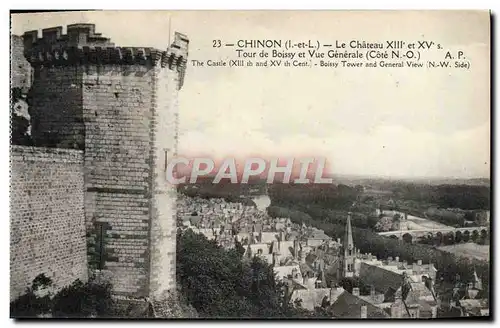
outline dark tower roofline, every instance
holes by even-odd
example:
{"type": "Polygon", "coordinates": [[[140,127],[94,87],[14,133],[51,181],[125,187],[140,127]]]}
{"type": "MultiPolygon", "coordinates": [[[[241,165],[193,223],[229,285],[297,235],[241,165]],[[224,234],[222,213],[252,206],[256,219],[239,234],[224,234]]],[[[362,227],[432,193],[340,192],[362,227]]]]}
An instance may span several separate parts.
{"type": "Polygon", "coordinates": [[[343,242],[343,247],[342,261],[341,259],[342,264],[340,269],[341,271],[340,273],[342,277],[353,277],[355,272],[355,267],[354,269],[355,261],[355,257],[356,257],[353,239],[352,235],[351,218],[352,212],[348,212],[347,220],[346,223],[345,234],[343,242]]]}
{"type": "Polygon", "coordinates": [[[352,212],[349,212],[347,218],[346,224],[344,241],[344,245],[343,245],[345,250],[348,250],[350,245],[353,249],[354,247],[353,239],[352,235],[351,218],[352,212]]]}

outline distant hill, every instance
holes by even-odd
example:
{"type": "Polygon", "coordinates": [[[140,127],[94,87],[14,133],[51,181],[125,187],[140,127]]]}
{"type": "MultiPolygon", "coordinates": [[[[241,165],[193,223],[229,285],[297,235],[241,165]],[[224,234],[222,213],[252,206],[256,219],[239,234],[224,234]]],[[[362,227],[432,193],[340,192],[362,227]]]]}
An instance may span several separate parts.
{"type": "Polygon", "coordinates": [[[244,202],[252,203],[250,199],[251,198],[256,196],[267,195],[267,185],[265,184],[265,180],[256,179],[250,180],[248,184],[234,184],[229,181],[229,179],[224,179],[220,182],[216,184],[213,183],[214,176],[206,176],[204,177],[199,177],[196,183],[192,184],[190,183],[180,184],[178,187],[179,192],[183,193],[191,197],[214,198],[223,198],[232,202],[244,202]]]}
{"type": "Polygon", "coordinates": [[[463,185],[480,186],[491,187],[491,180],[488,178],[462,178],[430,177],[432,178],[424,177],[419,178],[409,177],[393,177],[373,176],[351,175],[333,175],[333,184],[360,185],[366,186],[368,185],[391,184],[395,182],[401,182],[434,185],[463,185]]]}

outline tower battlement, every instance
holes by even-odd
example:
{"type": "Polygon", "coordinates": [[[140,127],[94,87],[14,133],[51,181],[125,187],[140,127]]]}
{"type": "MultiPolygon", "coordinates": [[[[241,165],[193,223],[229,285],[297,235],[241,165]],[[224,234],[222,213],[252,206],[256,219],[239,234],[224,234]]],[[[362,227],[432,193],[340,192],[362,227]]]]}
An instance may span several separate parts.
{"type": "MultiPolygon", "coordinates": [[[[125,47],[115,46],[110,39],[103,36],[99,33],[95,33],[95,24],[73,24],[67,26],[67,34],[63,34],[63,27],[61,26],[43,29],[41,39],[38,30],[26,31],[23,36],[24,48],[24,55],[32,66],[66,66],[91,64],[98,65],[137,65],[156,66],[159,62],[164,69],[168,65],[170,69],[177,69],[183,76],[187,61],[189,40],[184,34],[175,32],[173,43],[165,50],[148,47],[125,47]]],[[[179,85],[182,86],[182,78],[179,85]]]]}
{"type": "Polygon", "coordinates": [[[42,36],[40,39],[38,30],[26,31],[23,36],[25,49],[27,53],[34,52],[53,51],[51,50],[59,49],[84,46],[114,47],[109,38],[104,37],[99,33],[95,33],[95,24],[72,24],[67,26],[67,34],[63,34],[63,27],[60,26],[42,29],[42,36]]]}

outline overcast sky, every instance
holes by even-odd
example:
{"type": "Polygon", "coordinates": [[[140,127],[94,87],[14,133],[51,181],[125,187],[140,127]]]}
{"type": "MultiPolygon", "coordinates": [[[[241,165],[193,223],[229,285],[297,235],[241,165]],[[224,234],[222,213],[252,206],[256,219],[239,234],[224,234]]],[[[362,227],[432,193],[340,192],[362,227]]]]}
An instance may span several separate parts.
{"type": "MultiPolygon", "coordinates": [[[[326,156],[334,173],[404,177],[490,177],[489,26],[488,13],[388,12],[383,13],[349,12],[144,12],[96,12],[13,15],[12,20],[12,33],[21,34],[26,31],[76,23],[95,23],[97,31],[121,46],[149,46],[165,49],[174,30],[184,33],[190,38],[189,59],[209,60],[236,58],[234,49],[212,49],[212,39],[233,43],[240,39],[275,39],[299,41],[310,39],[333,43],[337,40],[349,41],[354,39],[378,42],[389,40],[428,40],[444,44],[444,48],[465,53],[471,64],[471,70],[451,69],[377,68],[345,69],[316,68],[213,68],[188,66],[185,83],[180,95],[180,153],[209,153],[216,157],[257,155],[270,156],[326,156]],[[169,16],[172,28],[169,34],[169,16]]],[[[424,58],[442,60],[445,52],[429,52],[424,58]]]]}

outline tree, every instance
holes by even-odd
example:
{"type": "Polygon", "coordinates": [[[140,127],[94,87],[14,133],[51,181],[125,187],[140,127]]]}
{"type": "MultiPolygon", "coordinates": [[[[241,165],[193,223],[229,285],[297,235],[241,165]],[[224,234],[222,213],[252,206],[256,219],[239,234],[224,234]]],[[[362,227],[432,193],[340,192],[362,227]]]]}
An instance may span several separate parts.
{"type": "Polygon", "coordinates": [[[28,146],[33,144],[30,132],[30,117],[28,111],[28,102],[25,96],[20,88],[11,88],[11,102],[10,106],[11,124],[11,143],[17,145],[24,145],[28,146]]]}
{"type": "Polygon", "coordinates": [[[43,274],[39,274],[33,281],[31,287],[27,289],[26,293],[15,300],[11,304],[11,316],[15,318],[35,318],[39,316],[46,316],[64,318],[110,317],[114,316],[116,308],[111,297],[111,285],[106,283],[101,283],[97,281],[92,276],[86,284],[77,279],[69,286],[63,288],[57,294],[53,295],[46,289],[52,285],[52,280],[43,274]]]}
{"type": "Polygon", "coordinates": [[[393,221],[390,217],[382,217],[377,223],[374,228],[376,231],[383,232],[392,231],[393,221]]]}
{"type": "Polygon", "coordinates": [[[296,316],[303,313],[300,309],[285,303],[285,287],[283,283],[277,281],[272,267],[257,256],[246,262],[242,257],[242,247],[228,250],[221,247],[200,234],[196,234],[190,230],[183,232],[178,231],[177,242],[177,278],[182,292],[188,301],[202,317],[229,318],[263,318],[296,316]]]}
{"type": "Polygon", "coordinates": [[[32,282],[31,287],[27,288],[26,292],[15,300],[10,305],[10,315],[14,318],[35,318],[41,315],[45,315],[51,312],[51,303],[50,294],[40,295],[40,291],[41,291],[52,286],[52,280],[43,274],[39,274],[32,282]]]}

